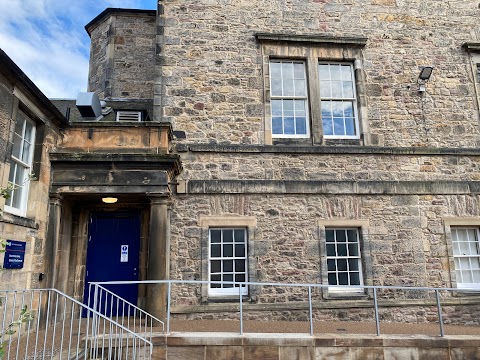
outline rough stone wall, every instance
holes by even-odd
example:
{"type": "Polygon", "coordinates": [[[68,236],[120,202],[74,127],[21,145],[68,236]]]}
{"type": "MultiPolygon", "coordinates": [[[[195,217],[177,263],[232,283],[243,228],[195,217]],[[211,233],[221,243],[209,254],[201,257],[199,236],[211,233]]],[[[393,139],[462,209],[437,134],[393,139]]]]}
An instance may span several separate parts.
{"type": "MultiPolygon", "coordinates": [[[[240,195],[196,195],[180,196],[176,198],[172,219],[171,278],[189,280],[202,278],[201,262],[202,254],[200,242],[202,230],[197,222],[200,216],[225,215],[254,216],[257,220],[257,226],[254,230],[254,247],[249,254],[256,262],[254,280],[264,282],[294,282],[321,283],[322,274],[320,259],[325,256],[325,251],[320,245],[318,220],[345,219],[358,220],[363,219],[369,223],[362,231],[364,236],[361,244],[364,274],[372,274],[364,277],[365,285],[450,287],[454,286],[452,279],[453,271],[446,245],[444,219],[450,217],[471,217],[479,215],[480,195],[353,195],[288,195],[280,196],[268,194],[240,195]]],[[[300,301],[303,295],[298,292],[286,290],[284,294],[262,290],[257,293],[258,301],[263,303],[289,301],[300,301]]],[[[195,304],[200,300],[198,294],[178,288],[176,301],[180,304],[195,304]]],[[[385,292],[381,296],[391,298],[391,294],[385,292]]],[[[397,294],[393,298],[402,297],[397,294]]]]}
{"type": "Polygon", "coordinates": [[[131,15],[113,14],[98,24],[91,34],[91,43],[89,91],[96,91],[100,98],[153,98],[154,59],[155,53],[155,16],[136,14],[131,15]]]}
{"type": "Polygon", "coordinates": [[[274,154],[228,153],[211,153],[190,153],[182,156],[184,171],[181,176],[186,179],[208,179],[225,180],[236,179],[301,180],[345,180],[362,181],[366,180],[389,181],[425,181],[480,181],[480,156],[434,155],[428,155],[418,156],[414,155],[344,154],[301,154],[284,153],[274,154]]]}
{"type": "MultiPolygon", "coordinates": [[[[292,34],[306,36],[367,37],[366,45],[360,50],[361,80],[365,109],[360,120],[366,133],[359,145],[406,148],[476,148],[480,143],[479,108],[470,56],[461,46],[466,42],[479,42],[480,34],[477,22],[480,11],[475,1],[354,0],[346,1],[311,0],[201,1],[165,1],[160,18],[162,25],[162,64],[156,68],[161,73],[163,120],[173,123],[174,129],[186,131],[186,139],[176,139],[184,170],[180,177],[187,182],[186,193],[176,195],[172,217],[171,277],[178,279],[207,279],[202,272],[202,229],[198,223],[200,216],[251,216],[257,220],[250,257],[255,261],[254,281],[326,283],[321,260],[325,257],[318,220],[364,220],[369,224],[363,231],[362,253],[365,285],[455,287],[453,262],[449,250],[444,219],[450,217],[480,219],[479,197],[475,192],[460,194],[447,188],[435,193],[388,194],[342,193],[342,181],[412,182],[478,181],[479,155],[450,151],[449,155],[428,151],[424,154],[393,153],[312,153],[293,150],[283,145],[271,152],[249,153],[248,148],[222,151],[222,145],[268,145],[268,59],[283,51],[295,59],[304,59],[305,48],[321,46],[313,43],[268,42],[268,46],[255,39],[255,33],[292,34]],[[330,181],[339,192],[305,194],[251,193],[230,194],[226,180],[330,181]],[[188,181],[217,181],[218,194],[189,194],[188,181]],[[424,94],[419,94],[417,81],[421,66],[434,65],[434,71],[424,94]],[[218,149],[194,150],[198,144],[219,144],[218,149]]],[[[281,292],[264,289],[254,293],[253,303],[274,304],[305,299],[305,292],[288,289],[281,292]]],[[[177,285],[173,302],[179,307],[202,306],[202,290],[177,285]]],[[[399,316],[410,321],[433,321],[433,312],[403,309],[399,316]]],[[[461,322],[469,317],[470,309],[451,306],[445,315],[451,322],[461,322]]],[[[345,311],[334,310],[318,315],[319,319],[343,318],[345,311]]],[[[383,298],[400,300],[409,296],[383,292],[383,298]]],[[[269,318],[290,318],[290,314],[279,312],[269,318]]],[[[364,318],[365,310],[359,310],[358,320],[364,318]]],[[[213,318],[223,316],[219,313],[205,315],[213,318]]],[[[319,104],[311,102],[310,111],[319,104]]]]}
{"type": "Polygon", "coordinates": [[[262,54],[253,34],[257,32],[308,34],[319,34],[333,36],[363,36],[369,39],[363,51],[363,59],[369,128],[378,145],[393,146],[453,146],[476,147],[479,137],[477,101],[474,94],[473,78],[467,54],[460,46],[465,42],[479,40],[480,32],[476,24],[480,10],[476,1],[389,1],[353,0],[347,2],[311,0],[307,1],[261,0],[244,2],[232,1],[176,1],[165,3],[165,49],[163,73],[166,88],[165,119],[174,122],[176,130],[186,130],[188,142],[240,143],[262,143],[264,138],[264,102],[262,70],[262,54]],[[417,79],[421,65],[433,65],[435,69],[423,98],[417,92],[417,79]]]}

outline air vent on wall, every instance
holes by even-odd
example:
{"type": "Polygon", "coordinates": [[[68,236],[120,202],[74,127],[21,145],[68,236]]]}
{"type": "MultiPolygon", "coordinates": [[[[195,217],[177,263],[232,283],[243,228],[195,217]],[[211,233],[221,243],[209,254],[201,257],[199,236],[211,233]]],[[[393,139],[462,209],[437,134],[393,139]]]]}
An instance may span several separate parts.
{"type": "Polygon", "coordinates": [[[116,116],[116,121],[129,121],[133,122],[137,121],[142,121],[142,112],[140,111],[117,111],[116,116]]]}

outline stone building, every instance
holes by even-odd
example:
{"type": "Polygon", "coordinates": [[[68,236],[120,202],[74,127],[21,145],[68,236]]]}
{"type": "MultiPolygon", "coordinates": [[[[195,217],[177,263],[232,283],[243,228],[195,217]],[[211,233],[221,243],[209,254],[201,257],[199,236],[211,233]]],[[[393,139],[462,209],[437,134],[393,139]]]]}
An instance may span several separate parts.
{"type": "MultiPolygon", "coordinates": [[[[333,285],[313,295],[318,302],[319,318],[341,317],[344,308],[359,307],[359,319],[371,293],[350,285],[392,285],[476,289],[480,287],[480,150],[479,106],[480,102],[480,31],[477,24],[480,10],[475,1],[354,0],[346,2],[307,0],[246,1],[159,1],[157,11],[107,9],[85,27],[92,38],[89,86],[112,110],[98,122],[81,118],[72,103],[57,103],[71,123],[51,155],[51,176],[48,243],[55,244],[54,267],[45,270],[50,285],[83,299],[90,255],[99,251],[99,262],[121,257],[118,250],[90,250],[90,237],[106,238],[112,234],[97,235],[91,221],[116,221],[130,214],[137,229],[128,259],[139,259],[132,276],[142,279],[163,279],[308,283],[333,285]],[[115,204],[103,205],[100,200],[108,195],[119,199],[115,204]],[[121,116],[140,114],[135,122],[121,116]]],[[[305,290],[281,289],[224,285],[173,286],[173,312],[191,318],[206,311],[222,318],[241,288],[252,316],[286,318],[305,309],[305,290]]],[[[154,314],[163,315],[166,299],[162,288],[134,288],[132,297],[154,314]]],[[[480,304],[478,297],[459,291],[449,301],[448,321],[472,321],[471,309],[462,312],[461,303],[480,304]]],[[[412,321],[426,321],[429,312],[407,309],[403,316],[412,321]]],[[[401,306],[404,298],[424,296],[416,294],[386,294],[391,306],[401,306]]]]}
{"type": "Polygon", "coordinates": [[[30,288],[38,288],[44,286],[42,282],[48,260],[44,255],[52,245],[44,239],[48,223],[48,210],[49,188],[51,179],[49,153],[57,144],[61,132],[68,124],[67,120],[11,59],[0,49],[0,173],[2,190],[8,190],[8,198],[1,197],[2,209],[0,224],[0,238],[8,243],[7,250],[13,250],[10,261],[6,261],[9,255],[1,256],[0,262],[4,268],[0,273],[0,290],[30,288]],[[21,247],[11,248],[12,241],[21,247]]]}

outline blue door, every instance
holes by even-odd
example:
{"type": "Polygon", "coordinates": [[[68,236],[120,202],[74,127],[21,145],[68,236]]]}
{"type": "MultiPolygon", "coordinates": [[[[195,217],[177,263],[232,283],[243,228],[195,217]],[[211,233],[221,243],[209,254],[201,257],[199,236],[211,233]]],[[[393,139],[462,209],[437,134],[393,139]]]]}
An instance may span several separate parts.
{"type": "MultiPolygon", "coordinates": [[[[139,212],[100,212],[91,214],[87,251],[84,303],[93,307],[94,301],[94,294],[89,294],[89,283],[104,281],[138,281],[139,265],[140,221],[139,212]]],[[[132,308],[117,302],[110,296],[103,295],[100,299],[97,294],[97,301],[103,314],[110,316],[134,314],[132,308]]],[[[138,290],[138,284],[125,284],[103,286],[125,300],[135,305],[137,304],[138,290]]]]}

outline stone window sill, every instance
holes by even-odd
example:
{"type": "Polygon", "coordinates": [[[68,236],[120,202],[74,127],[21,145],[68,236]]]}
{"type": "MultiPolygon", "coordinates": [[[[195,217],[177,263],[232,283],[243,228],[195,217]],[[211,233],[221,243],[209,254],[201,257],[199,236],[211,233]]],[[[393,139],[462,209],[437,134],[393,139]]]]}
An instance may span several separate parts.
{"type": "Polygon", "coordinates": [[[19,216],[15,215],[5,212],[3,212],[1,221],[15,225],[16,225],[33,229],[37,229],[40,227],[39,226],[34,219],[19,216]]]}

